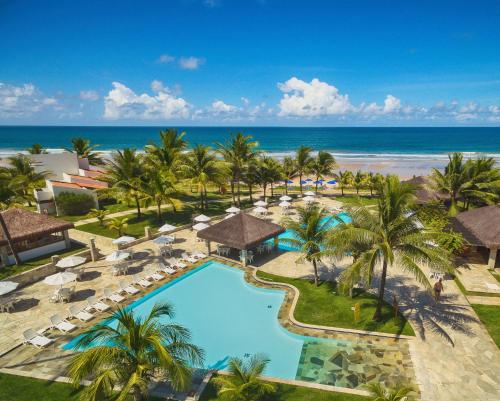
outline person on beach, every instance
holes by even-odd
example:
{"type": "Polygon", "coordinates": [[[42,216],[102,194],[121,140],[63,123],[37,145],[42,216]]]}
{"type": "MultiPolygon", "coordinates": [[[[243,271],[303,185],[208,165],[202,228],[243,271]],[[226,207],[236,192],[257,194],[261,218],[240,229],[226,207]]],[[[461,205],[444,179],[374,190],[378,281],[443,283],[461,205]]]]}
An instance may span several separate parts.
{"type": "Polygon", "coordinates": [[[438,278],[440,279],[435,283],[433,288],[434,292],[434,296],[437,302],[438,300],[439,302],[441,292],[443,291],[444,287],[442,282],[442,278],[438,278]]]}

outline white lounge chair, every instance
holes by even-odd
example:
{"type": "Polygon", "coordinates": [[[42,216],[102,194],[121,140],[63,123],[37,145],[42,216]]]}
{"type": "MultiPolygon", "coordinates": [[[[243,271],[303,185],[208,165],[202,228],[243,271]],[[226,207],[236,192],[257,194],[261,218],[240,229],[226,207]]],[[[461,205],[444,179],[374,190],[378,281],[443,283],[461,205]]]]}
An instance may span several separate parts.
{"type": "Polygon", "coordinates": [[[207,257],[207,255],[201,252],[196,251],[191,254],[195,259],[203,259],[207,257]]]}
{"type": "Polygon", "coordinates": [[[126,298],[119,294],[114,292],[109,288],[105,288],[104,291],[104,298],[107,300],[109,300],[116,303],[119,303],[125,300],[125,299],[126,298]]]}
{"type": "Polygon", "coordinates": [[[23,336],[26,344],[30,344],[35,346],[38,348],[43,348],[52,343],[54,340],[47,337],[41,334],[36,333],[33,329],[28,329],[23,332],[23,336]]]}
{"type": "Polygon", "coordinates": [[[119,284],[120,290],[132,295],[134,295],[140,292],[140,290],[135,287],[131,284],[128,283],[124,281],[120,281],[119,284]]]}
{"type": "Polygon", "coordinates": [[[162,271],[170,275],[175,274],[176,272],[176,271],[173,267],[167,266],[162,263],[159,264],[161,271],[162,271]]]}
{"type": "Polygon", "coordinates": [[[150,287],[152,284],[152,283],[144,278],[140,277],[138,274],[134,274],[133,278],[134,280],[133,284],[137,284],[144,288],[150,287]]]}
{"type": "Polygon", "coordinates": [[[99,300],[94,296],[91,296],[87,298],[88,307],[85,309],[90,310],[95,310],[101,312],[108,311],[111,307],[111,306],[99,300]]]}
{"type": "Polygon", "coordinates": [[[196,263],[197,261],[197,259],[191,256],[185,252],[181,254],[182,261],[183,260],[190,263],[196,263]]]}
{"type": "Polygon", "coordinates": [[[148,279],[151,279],[155,281],[160,281],[164,279],[165,277],[159,272],[161,271],[158,266],[156,266],[153,271],[148,272],[145,276],[147,280],[148,279]]]}
{"type": "Polygon", "coordinates": [[[167,259],[167,261],[171,266],[175,268],[179,268],[183,269],[187,267],[187,264],[184,263],[174,257],[173,258],[167,259]]]}
{"type": "Polygon", "coordinates": [[[74,305],[69,308],[69,311],[71,315],[71,316],[83,322],[87,322],[95,317],[90,313],[75,305],[74,305]]]}
{"type": "Polygon", "coordinates": [[[55,328],[64,333],[70,332],[78,327],[77,326],[64,319],[59,316],[59,314],[56,314],[52,316],[51,315],[50,320],[52,324],[52,328],[55,328]]]}

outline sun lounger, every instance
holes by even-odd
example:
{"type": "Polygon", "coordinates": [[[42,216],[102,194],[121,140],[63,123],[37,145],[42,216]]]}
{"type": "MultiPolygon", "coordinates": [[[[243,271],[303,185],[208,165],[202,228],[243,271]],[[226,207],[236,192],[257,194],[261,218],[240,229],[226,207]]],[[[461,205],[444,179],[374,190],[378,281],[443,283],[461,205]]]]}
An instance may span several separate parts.
{"type": "Polygon", "coordinates": [[[23,336],[25,340],[25,343],[33,345],[39,348],[43,348],[52,343],[55,340],[50,339],[45,336],[41,334],[36,333],[33,329],[28,329],[23,332],[23,336]]]}
{"type": "Polygon", "coordinates": [[[166,266],[162,263],[159,264],[161,271],[162,271],[170,275],[176,273],[176,271],[173,267],[167,266],[166,266]]]}
{"type": "Polygon", "coordinates": [[[140,292],[140,290],[135,287],[131,284],[129,284],[124,281],[120,281],[119,284],[120,290],[132,295],[134,295],[140,292]]]}
{"type": "Polygon", "coordinates": [[[207,257],[208,256],[201,252],[193,252],[192,255],[195,259],[203,259],[207,257]]]}
{"type": "Polygon", "coordinates": [[[75,305],[74,305],[69,308],[69,311],[71,315],[71,316],[83,322],[87,322],[95,317],[90,313],[82,309],[75,305]]]}
{"type": "Polygon", "coordinates": [[[121,295],[112,291],[110,288],[105,288],[104,291],[104,298],[113,302],[118,303],[122,302],[122,301],[126,298],[121,295]]]}
{"type": "Polygon", "coordinates": [[[190,263],[196,263],[197,261],[197,259],[196,259],[185,252],[181,255],[182,260],[183,260],[190,263]]]}
{"type": "Polygon", "coordinates": [[[94,296],[91,296],[87,298],[88,307],[85,309],[90,310],[96,310],[102,312],[109,310],[112,307],[99,300],[94,296]]]}
{"type": "Polygon", "coordinates": [[[158,273],[161,271],[160,270],[157,266],[155,269],[155,270],[145,274],[146,279],[151,279],[155,281],[160,281],[164,279],[165,278],[162,274],[158,273]]]}
{"type": "Polygon", "coordinates": [[[183,269],[187,267],[187,265],[179,260],[175,258],[171,258],[166,261],[171,265],[171,266],[175,268],[179,268],[183,269]]]}
{"type": "Polygon", "coordinates": [[[140,277],[138,274],[134,274],[133,279],[134,277],[134,281],[133,284],[137,284],[144,288],[150,287],[152,284],[152,283],[144,278],[140,277]]]}
{"type": "Polygon", "coordinates": [[[65,319],[61,318],[58,314],[56,314],[52,316],[51,315],[50,320],[52,324],[52,328],[55,328],[64,333],[70,332],[75,329],[77,328],[77,326],[69,322],[65,319]]]}

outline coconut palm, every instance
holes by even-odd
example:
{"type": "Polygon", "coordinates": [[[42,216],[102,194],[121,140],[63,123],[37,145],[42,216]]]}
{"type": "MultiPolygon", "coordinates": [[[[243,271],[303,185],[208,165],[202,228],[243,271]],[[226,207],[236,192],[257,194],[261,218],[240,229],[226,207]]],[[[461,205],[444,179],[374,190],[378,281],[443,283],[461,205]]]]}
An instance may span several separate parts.
{"type": "Polygon", "coordinates": [[[294,247],[301,254],[298,261],[305,260],[313,264],[314,272],[314,280],[317,287],[319,284],[319,279],[317,267],[317,263],[321,261],[323,254],[322,250],[327,240],[331,218],[328,217],[326,210],[315,205],[311,205],[306,207],[297,209],[298,220],[294,220],[290,218],[285,218],[283,222],[285,226],[291,233],[291,238],[280,238],[279,241],[294,247]]]}
{"type": "Polygon", "coordinates": [[[414,391],[412,387],[400,385],[393,389],[384,388],[381,384],[377,382],[378,383],[371,383],[365,386],[372,397],[372,401],[410,401],[415,400],[408,395],[414,391]]]}
{"type": "Polygon", "coordinates": [[[27,150],[29,154],[47,154],[48,152],[43,148],[41,144],[36,143],[25,150],[27,150]]]}
{"type": "Polygon", "coordinates": [[[183,165],[181,167],[181,171],[184,177],[190,179],[192,184],[197,185],[200,193],[200,203],[201,209],[208,208],[207,191],[207,186],[211,183],[219,185],[222,185],[227,175],[227,169],[225,163],[217,159],[216,155],[212,152],[210,147],[202,145],[197,145],[185,156],[183,165]]]}
{"type": "Polygon", "coordinates": [[[110,219],[106,224],[106,225],[109,230],[113,230],[117,232],[117,237],[121,237],[123,235],[124,231],[128,226],[128,222],[129,218],[124,217],[124,218],[117,217],[117,218],[110,219]]]}
{"type": "Polygon", "coordinates": [[[299,179],[300,191],[301,195],[303,193],[302,182],[303,175],[309,173],[310,169],[313,159],[311,155],[312,148],[302,145],[296,152],[295,160],[296,162],[297,171],[299,179]]]}
{"type": "Polygon", "coordinates": [[[175,212],[180,202],[178,199],[178,192],[175,184],[176,180],[173,174],[169,172],[163,171],[160,169],[150,168],[145,175],[145,179],[141,183],[139,190],[142,193],[144,201],[146,205],[153,204],[157,205],[157,213],[158,219],[161,223],[162,217],[161,205],[165,203],[170,204],[175,212]]]}
{"type": "Polygon", "coordinates": [[[465,167],[467,178],[467,182],[463,187],[461,192],[464,199],[465,209],[468,210],[471,203],[478,205],[491,204],[498,203],[500,196],[500,168],[495,167],[496,162],[494,158],[483,156],[473,160],[469,160],[465,163],[465,167]]]}
{"type": "Polygon", "coordinates": [[[264,356],[256,355],[245,362],[238,358],[231,358],[228,365],[228,370],[231,376],[219,376],[213,379],[214,384],[218,387],[218,394],[224,399],[231,401],[257,401],[266,395],[274,393],[276,390],[274,384],[262,381],[260,378],[266,367],[269,362],[264,356]]]}
{"type": "Polygon", "coordinates": [[[254,158],[247,164],[244,170],[242,178],[243,181],[247,186],[249,193],[250,202],[253,203],[253,187],[259,184],[259,179],[257,170],[258,168],[258,164],[257,159],[254,158]]]}
{"type": "Polygon", "coordinates": [[[370,196],[374,197],[373,196],[373,191],[376,191],[383,182],[384,178],[382,174],[378,173],[369,172],[367,176],[367,183],[368,187],[370,190],[370,196]]]}
{"type": "Polygon", "coordinates": [[[283,179],[283,175],[282,166],[275,158],[270,157],[266,157],[265,160],[265,164],[266,164],[270,180],[271,196],[272,197],[274,197],[274,184],[279,181],[283,179]]]}
{"type": "Polygon", "coordinates": [[[288,196],[288,181],[290,181],[294,179],[298,174],[298,170],[296,162],[292,157],[288,156],[283,159],[282,165],[282,169],[283,177],[285,181],[285,192],[288,196]]]}
{"type": "Polygon", "coordinates": [[[105,227],[104,221],[107,216],[109,213],[110,212],[105,210],[99,209],[91,209],[89,214],[92,218],[96,218],[98,220],[99,224],[101,227],[105,227]]]}
{"type": "Polygon", "coordinates": [[[366,175],[362,172],[359,169],[354,176],[353,179],[353,185],[356,191],[356,194],[359,195],[359,190],[363,188],[364,188],[367,183],[366,175]]]}
{"type": "Polygon", "coordinates": [[[66,150],[72,153],[76,153],[79,158],[87,158],[90,164],[103,164],[103,160],[100,155],[100,153],[94,150],[100,145],[91,145],[91,141],[82,137],[76,137],[71,139],[72,148],[67,148],[66,150]]]}
{"type": "Polygon", "coordinates": [[[347,171],[339,171],[337,179],[337,183],[339,187],[341,190],[341,195],[344,196],[344,189],[351,187],[353,183],[353,176],[352,172],[345,170],[347,171]]]}
{"type": "Polygon", "coordinates": [[[377,306],[373,319],[377,321],[381,320],[381,314],[385,290],[387,272],[389,268],[398,267],[410,273],[421,283],[426,287],[431,288],[427,277],[421,269],[425,265],[436,271],[448,272],[452,270],[448,251],[434,244],[439,244],[439,239],[448,234],[425,229],[422,225],[413,209],[414,189],[411,185],[401,183],[397,176],[388,176],[380,190],[377,211],[372,210],[360,205],[349,208],[348,212],[352,220],[349,224],[340,220],[338,225],[332,230],[329,236],[327,249],[324,253],[341,259],[347,254],[357,252],[357,259],[342,273],[341,282],[350,285],[359,278],[363,279],[367,285],[371,285],[377,267],[381,265],[377,306]]]}
{"type": "Polygon", "coordinates": [[[318,180],[325,177],[333,174],[333,170],[336,165],[335,158],[328,152],[324,151],[320,151],[316,157],[312,161],[310,165],[309,170],[315,177],[315,191],[317,195],[318,189],[318,180]]]}
{"type": "Polygon", "coordinates": [[[262,187],[263,191],[264,200],[266,200],[267,189],[270,184],[271,188],[278,175],[278,168],[280,167],[276,160],[271,157],[267,156],[263,156],[258,158],[255,164],[256,166],[255,173],[258,184],[262,187]]]}
{"type": "Polygon", "coordinates": [[[80,352],[73,356],[68,368],[69,376],[76,387],[80,386],[81,381],[87,379],[92,381],[81,392],[81,400],[94,401],[105,399],[112,396],[116,401],[128,400],[131,394],[135,401],[143,400],[147,395],[148,385],[156,378],[168,380],[175,390],[186,390],[190,386],[192,374],[190,365],[199,366],[203,360],[203,351],[190,342],[191,337],[189,330],[179,325],[161,321],[165,318],[174,318],[174,308],[169,304],[155,304],[147,317],[142,319],[134,315],[132,310],[119,309],[111,316],[117,323],[116,327],[100,323],[84,332],[79,338],[76,347],[80,352]]]}
{"type": "Polygon", "coordinates": [[[179,165],[182,153],[187,148],[187,142],[184,138],[186,134],[185,132],[179,133],[174,129],[169,128],[169,129],[160,132],[160,144],[151,143],[145,146],[145,150],[148,156],[147,161],[156,168],[160,168],[167,171],[174,173],[176,172],[179,165]]]}

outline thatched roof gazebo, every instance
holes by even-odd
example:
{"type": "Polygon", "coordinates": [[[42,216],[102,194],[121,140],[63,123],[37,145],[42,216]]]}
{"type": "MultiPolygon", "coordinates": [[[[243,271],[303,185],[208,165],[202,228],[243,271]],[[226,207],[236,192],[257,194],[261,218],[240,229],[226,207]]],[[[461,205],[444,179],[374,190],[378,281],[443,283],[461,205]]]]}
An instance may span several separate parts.
{"type": "Polygon", "coordinates": [[[490,250],[488,264],[491,268],[495,267],[497,256],[497,252],[500,247],[500,205],[492,205],[483,207],[460,213],[452,220],[453,228],[462,234],[469,244],[478,247],[484,247],[490,250]]]}
{"type": "Polygon", "coordinates": [[[197,234],[198,238],[205,239],[210,253],[210,243],[214,242],[241,250],[245,255],[248,250],[253,248],[263,242],[276,237],[285,231],[283,227],[279,225],[245,213],[239,213],[231,217],[200,231],[197,234]]]}

